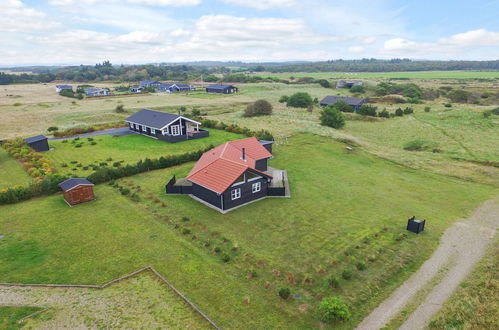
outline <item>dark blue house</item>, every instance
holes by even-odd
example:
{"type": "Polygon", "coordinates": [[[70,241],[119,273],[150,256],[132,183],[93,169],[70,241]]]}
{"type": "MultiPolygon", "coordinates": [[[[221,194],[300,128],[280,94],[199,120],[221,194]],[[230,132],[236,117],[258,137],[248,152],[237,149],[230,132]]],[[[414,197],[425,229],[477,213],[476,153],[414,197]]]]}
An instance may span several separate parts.
{"type": "Polygon", "coordinates": [[[238,88],[232,85],[216,84],[214,84],[207,87],[206,86],[206,91],[207,93],[226,94],[230,94],[234,93],[238,91],[238,88]]]}
{"type": "Polygon", "coordinates": [[[130,130],[143,135],[169,142],[177,142],[206,137],[210,134],[207,130],[200,129],[201,123],[179,115],[145,109],[142,109],[129,117],[125,120],[128,124],[130,130]]]}

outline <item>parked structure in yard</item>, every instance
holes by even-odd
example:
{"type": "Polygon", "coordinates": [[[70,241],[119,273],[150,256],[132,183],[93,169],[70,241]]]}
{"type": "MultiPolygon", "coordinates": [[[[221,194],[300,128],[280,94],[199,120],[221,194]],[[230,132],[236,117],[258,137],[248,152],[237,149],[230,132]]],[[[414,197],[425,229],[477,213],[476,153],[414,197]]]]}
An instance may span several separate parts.
{"type": "Polygon", "coordinates": [[[177,82],[175,83],[169,84],[161,83],[157,89],[159,90],[157,91],[172,93],[178,92],[182,92],[195,91],[195,87],[193,86],[177,82]]]}
{"type": "Polygon", "coordinates": [[[353,97],[333,96],[328,96],[326,97],[320,101],[320,106],[325,106],[334,104],[339,101],[343,101],[354,108],[356,110],[360,108],[363,104],[367,103],[367,100],[353,97]]]}
{"type": "Polygon", "coordinates": [[[55,86],[56,92],[58,92],[59,93],[64,90],[70,90],[72,91],[73,89],[71,85],[57,85],[55,86]]]}
{"type": "Polygon", "coordinates": [[[130,93],[135,94],[142,93],[143,89],[143,87],[137,86],[131,86],[129,90],[130,90],[130,93]]]}
{"type": "Polygon", "coordinates": [[[201,123],[179,115],[145,109],[143,109],[128,117],[125,121],[129,124],[129,129],[140,134],[165,141],[172,142],[178,142],[186,140],[206,137],[210,134],[207,130],[200,129],[201,123]]]}
{"type": "Polygon", "coordinates": [[[268,160],[272,157],[270,141],[258,141],[254,136],[240,140],[228,142],[210,150],[203,154],[187,177],[178,181],[174,176],[166,186],[166,193],[187,194],[201,202],[223,213],[242,205],[270,196],[289,197],[289,187],[287,183],[287,172],[268,167],[268,160]]]}
{"type": "Polygon", "coordinates": [[[350,88],[354,86],[360,86],[364,83],[361,81],[355,81],[343,80],[339,80],[336,84],[336,88],[350,88]]]}
{"type": "Polygon", "coordinates": [[[86,88],[84,91],[87,97],[91,97],[106,96],[110,94],[109,90],[100,88],[92,87],[88,87],[90,88],[86,88]]]}
{"type": "Polygon", "coordinates": [[[232,85],[216,84],[214,84],[207,87],[206,86],[206,91],[207,93],[226,94],[230,94],[234,93],[238,91],[238,88],[232,85]]]}
{"type": "Polygon", "coordinates": [[[407,227],[406,228],[407,230],[415,233],[418,234],[423,231],[424,231],[425,223],[426,220],[419,220],[415,218],[415,216],[411,217],[413,218],[408,219],[407,227]]]}
{"type": "Polygon", "coordinates": [[[49,150],[48,139],[46,136],[42,135],[37,135],[39,136],[30,137],[23,140],[33,149],[38,152],[47,151],[49,150]]]}
{"type": "Polygon", "coordinates": [[[62,189],[65,200],[70,206],[89,201],[94,200],[93,186],[95,186],[91,182],[84,178],[72,178],[67,180],[66,180],[59,184],[59,187],[62,189]]]}
{"type": "Polygon", "coordinates": [[[159,88],[159,87],[161,84],[161,82],[157,81],[149,80],[139,81],[139,86],[143,88],[147,88],[151,87],[155,88],[159,88]]]}

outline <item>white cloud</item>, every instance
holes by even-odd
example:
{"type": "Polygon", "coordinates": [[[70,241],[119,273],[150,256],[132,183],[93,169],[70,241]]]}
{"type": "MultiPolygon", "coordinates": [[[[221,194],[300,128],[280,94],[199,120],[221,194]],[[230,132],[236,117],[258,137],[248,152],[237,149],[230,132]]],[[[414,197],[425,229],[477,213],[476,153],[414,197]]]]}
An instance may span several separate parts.
{"type": "MultiPolygon", "coordinates": [[[[499,47],[499,32],[494,32],[483,29],[479,29],[453,35],[449,37],[440,39],[435,42],[418,42],[402,38],[394,38],[385,41],[381,52],[385,54],[395,54],[399,56],[420,57],[424,55],[431,57],[442,57],[442,55],[447,58],[462,57],[462,54],[471,51],[475,51],[484,47],[499,47]]],[[[499,56],[499,52],[496,56],[499,56]]]]}
{"type": "Polygon", "coordinates": [[[275,7],[278,8],[293,7],[298,4],[298,0],[222,0],[225,2],[230,4],[254,8],[262,10],[271,8],[275,7]]]}
{"type": "Polygon", "coordinates": [[[82,3],[91,4],[120,4],[126,2],[132,4],[142,5],[157,6],[170,6],[175,7],[194,6],[200,4],[203,0],[123,0],[125,1],[117,0],[52,0],[48,3],[55,6],[69,6],[78,4],[82,3]]]}
{"type": "Polygon", "coordinates": [[[361,53],[365,51],[365,48],[361,46],[350,46],[352,47],[348,47],[348,51],[352,53],[361,53]]]}
{"type": "Polygon", "coordinates": [[[21,32],[44,31],[56,28],[60,26],[60,24],[47,18],[46,14],[33,8],[26,7],[21,1],[15,0],[0,0],[1,15],[0,16],[0,31],[5,32],[21,32]]]}

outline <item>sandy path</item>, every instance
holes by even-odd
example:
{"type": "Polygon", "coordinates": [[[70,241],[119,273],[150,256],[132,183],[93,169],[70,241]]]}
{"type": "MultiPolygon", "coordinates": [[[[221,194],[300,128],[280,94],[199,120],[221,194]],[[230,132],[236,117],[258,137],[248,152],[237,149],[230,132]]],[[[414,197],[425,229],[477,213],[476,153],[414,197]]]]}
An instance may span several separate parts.
{"type": "Polygon", "coordinates": [[[484,254],[490,241],[494,237],[496,229],[499,225],[499,197],[486,202],[477,209],[470,218],[457,221],[454,225],[446,230],[442,236],[440,245],[430,258],[422,265],[420,269],[403,284],[387,299],[383,302],[367,317],[360,323],[356,329],[361,330],[379,329],[385,326],[393,317],[397,315],[416,293],[437,275],[445,267],[449,267],[446,274],[424,299],[424,300],[410,316],[400,329],[423,329],[451,295],[460,282],[464,280],[484,254]]]}

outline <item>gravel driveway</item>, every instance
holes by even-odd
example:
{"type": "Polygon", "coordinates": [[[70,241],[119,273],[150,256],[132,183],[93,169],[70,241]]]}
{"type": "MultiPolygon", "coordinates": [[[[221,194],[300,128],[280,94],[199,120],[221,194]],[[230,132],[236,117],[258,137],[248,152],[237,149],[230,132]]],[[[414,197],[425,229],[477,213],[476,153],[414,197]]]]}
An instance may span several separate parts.
{"type": "Polygon", "coordinates": [[[387,299],[383,302],[367,317],[360,323],[356,329],[361,330],[381,329],[395,316],[399,313],[415,294],[437,275],[444,267],[448,267],[446,274],[433,288],[400,328],[405,330],[412,329],[424,329],[457,287],[470,273],[474,266],[483,256],[489,243],[494,236],[496,229],[499,225],[499,197],[486,202],[474,211],[473,215],[467,219],[461,219],[445,231],[441,239],[441,243],[431,257],[422,265],[420,269],[403,284],[387,299]]]}

